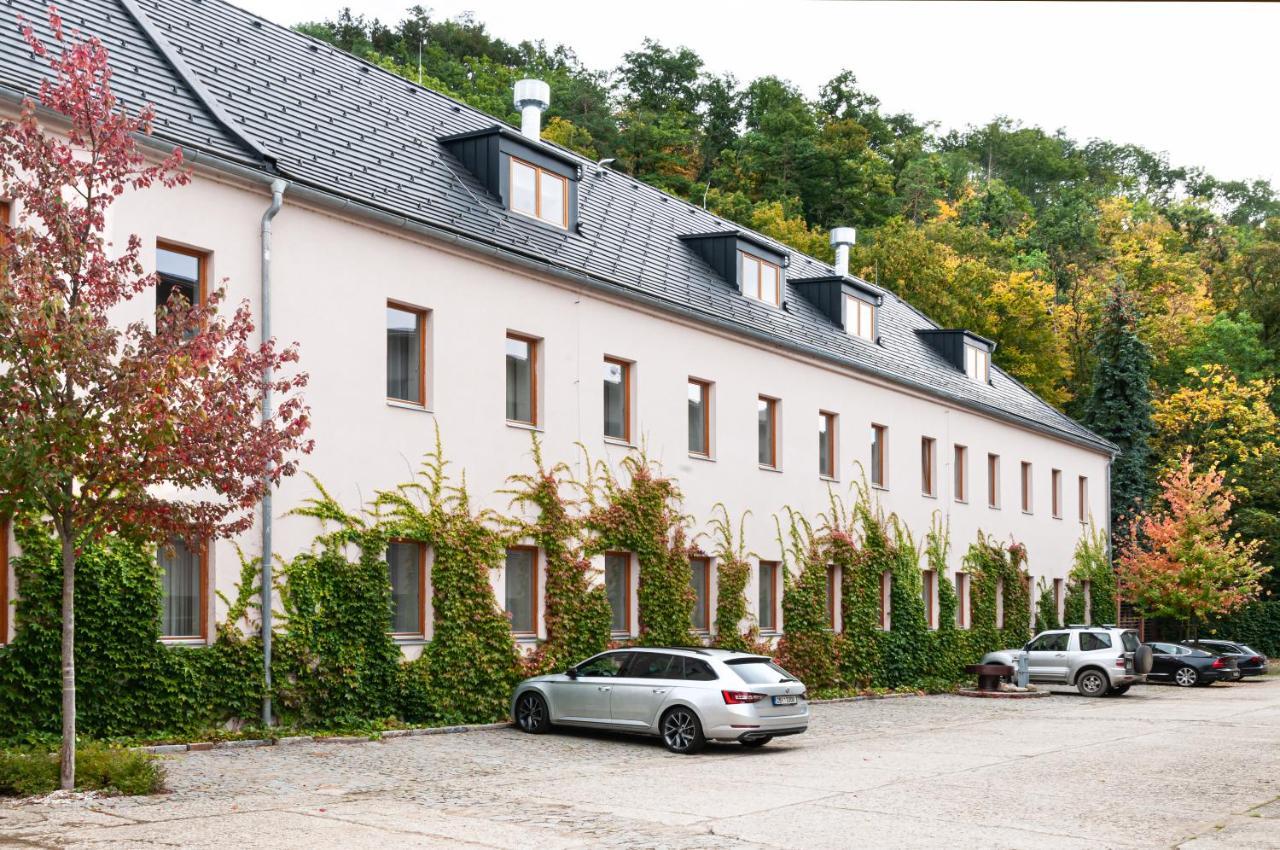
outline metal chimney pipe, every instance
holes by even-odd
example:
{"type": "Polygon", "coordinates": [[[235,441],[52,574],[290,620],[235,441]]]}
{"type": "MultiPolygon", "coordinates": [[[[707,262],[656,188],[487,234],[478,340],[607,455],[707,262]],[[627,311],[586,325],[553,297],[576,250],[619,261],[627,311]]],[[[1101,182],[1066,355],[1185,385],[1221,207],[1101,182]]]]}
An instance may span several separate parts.
{"type": "Polygon", "coordinates": [[[514,89],[514,104],[521,112],[521,134],[530,140],[540,141],[541,114],[550,105],[550,88],[546,82],[534,79],[523,79],[516,82],[514,89]]]}
{"type": "Polygon", "coordinates": [[[856,243],[856,229],[849,227],[837,227],[830,230],[830,243],[835,251],[835,266],[836,274],[840,276],[849,276],[849,249],[856,243]]]}

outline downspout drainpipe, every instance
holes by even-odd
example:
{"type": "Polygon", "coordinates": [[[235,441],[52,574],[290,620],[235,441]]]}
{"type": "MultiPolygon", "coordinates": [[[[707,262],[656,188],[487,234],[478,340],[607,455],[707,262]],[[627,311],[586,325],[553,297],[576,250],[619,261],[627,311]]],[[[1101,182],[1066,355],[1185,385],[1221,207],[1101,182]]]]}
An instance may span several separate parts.
{"type": "MultiPolygon", "coordinates": [[[[264,657],[264,693],[262,707],[262,725],[269,728],[273,723],[272,696],[272,645],[273,559],[272,535],[273,527],[271,481],[264,481],[265,488],[262,500],[261,579],[261,633],[264,657]]],[[[272,200],[261,221],[261,255],[260,336],[263,343],[271,338],[271,249],[272,221],[282,206],[284,193],[289,184],[285,180],[277,179],[271,183],[272,200]]],[[[262,402],[262,420],[264,425],[272,419],[272,370],[269,365],[263,370],[262,381],[266,387],[262,402]]]]}

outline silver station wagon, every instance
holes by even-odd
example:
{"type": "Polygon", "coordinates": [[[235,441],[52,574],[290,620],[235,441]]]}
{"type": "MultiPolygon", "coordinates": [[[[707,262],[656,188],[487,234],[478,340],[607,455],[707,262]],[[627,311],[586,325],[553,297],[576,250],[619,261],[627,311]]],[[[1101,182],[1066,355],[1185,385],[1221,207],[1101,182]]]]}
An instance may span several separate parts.
{"type": "Polygon", "coordinates": [[[807,730],[809,714],[804,685],[767,657],[719,648],[622,648],[594,656],[560,673],[526,679],[514,689],[511,712],[518,727],[527,733],[543,734],[556,725],[591,727],[659,736],[670,751],[685,754],[699,751],[707,740],[734,741],[756,748],[779,736],[798,734],[807,730]]]}

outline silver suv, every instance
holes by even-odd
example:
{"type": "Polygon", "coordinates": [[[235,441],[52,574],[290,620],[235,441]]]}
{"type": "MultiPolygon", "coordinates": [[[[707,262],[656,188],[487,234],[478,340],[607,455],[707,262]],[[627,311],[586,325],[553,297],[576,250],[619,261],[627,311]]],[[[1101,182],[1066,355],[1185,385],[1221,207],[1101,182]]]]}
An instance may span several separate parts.
{"type": "Polygon", "coordinates": [[[1030,680],[1037,683],[1074,685],[1083,696],[1124,695],[1133,683],[1140,681],[1151,669],[1152,657],[1150,649],[1142,644],[1136,631],[1108,626],[1071,626],[1065,629],[1048,630],[1037,635],[1021,649],[1011,649],[989,653],[982,659],[983,663],[1007,664],[1016,668],[1021,651],[1027,652],[1030,680]]]}
{"type": "Polygon", "coordinates": [[[526,679],[517,686],[512,697],[512,716],[519,729],[533,734],[545,733],[558,724],[611,729],[660,736],[669,750],[678,753],[696,753],[708,740],[737,741],[748,747],[759,747],[778,736],[798,734],[807,730],[809,712],[804,685],[766,656],[709,648],[630,648],[603,652],[560,673],[526,679]]]}

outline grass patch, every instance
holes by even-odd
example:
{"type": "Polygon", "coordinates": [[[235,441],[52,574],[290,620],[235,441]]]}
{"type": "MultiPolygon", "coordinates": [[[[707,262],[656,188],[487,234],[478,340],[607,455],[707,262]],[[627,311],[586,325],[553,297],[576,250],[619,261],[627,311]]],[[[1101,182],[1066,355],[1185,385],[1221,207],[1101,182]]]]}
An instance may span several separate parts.
{"type": "MultiPolygon", "coordinates": [[[[88,744],[77,750],[75,789],[84,791],[93,790],[110,794],[135,795],[155,793],[161,789],[163,776],[153,757],[144,753],[97,744],[88,744]]],[[[60,760],[56,751],[36,746],[0,750],[0,796],[36,796],[50,793],[58,788],[60,760]]]]}

